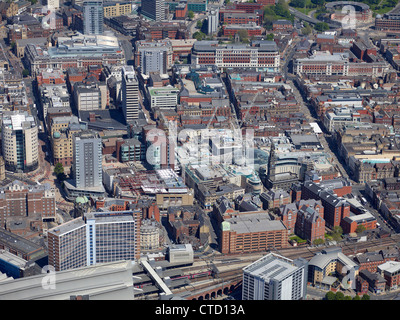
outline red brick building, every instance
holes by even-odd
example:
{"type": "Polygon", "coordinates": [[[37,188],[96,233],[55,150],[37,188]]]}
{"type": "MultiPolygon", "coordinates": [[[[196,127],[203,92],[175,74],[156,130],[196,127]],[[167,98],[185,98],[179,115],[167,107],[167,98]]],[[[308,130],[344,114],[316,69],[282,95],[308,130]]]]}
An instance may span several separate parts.
{"type": "Polygon", "coordinates": [[[257,36],[262,34],[262,29],[260,26],[256,25],[253,23],[247,23],[249,24],[244,24],[238,25],[240,24],[225,25],[222,27],[224,36],[230,36],[234,37],[241,30],[243,30],[247,32],[248,37],[257,36]]]}

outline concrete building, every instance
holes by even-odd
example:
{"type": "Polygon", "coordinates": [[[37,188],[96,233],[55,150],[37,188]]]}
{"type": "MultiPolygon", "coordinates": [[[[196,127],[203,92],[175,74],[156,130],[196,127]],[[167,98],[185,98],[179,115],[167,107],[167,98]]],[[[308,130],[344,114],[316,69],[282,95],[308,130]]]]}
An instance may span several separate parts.
{"type": "Polygon", "coordinates": [[[207,27],[208,25],[207,34],[210,35],[211,35],[217,32],[219,23],[219,8],[217,7],[218,8],[214,8],[209,12],[207,20],[207,27]]]}
{"type": "Polygon", "coordinates": [[[133,66],[124,66],[122,76],[122,109],[126,123],[139,118],[139,87],[137,78],[133,66]]]}
{"type": "Polygon", "coordinates": [[[141,14],[147,18],[148,18],[155,21],[160,21],[165,19],[165,0],[141,0],[141,14]]]}
{"type": "Polygon", "coordinates": [[[317,288],[323,286],[326,281],[330,277],[329,275],[335,272],[342,281],[346,275],[349,281],[355,281],[357,275],[359,271],[359,267],[356,262],[355,262],[342,253],[342,249],[339,247],[332,247],[323,250],[319,253],[314,256],[309,262],[308,266],[308,282],[317,287],[317,288]]]}
{"type": "Polygon", "coordinates": [[[6,169],[15,172],[20,170],[24,172],[28,172],[37,169],[39,164],[38,149],[38,129],[33,116],[29,116],[27,112],[22,113],[18,112],[5,112],[3,116],[2,127],[2,151],[5,163],[6,169]]]}
{"type": "Polygon", "coordinates": [[[107,18],[115,17],[120,16],[126,16],[131,14],[132,10],[132,3],[128,1],[106,1],[103,3],[104,13],[104,17],[107,18]]]}
{"type": "Polygon", "coordinates": [[[55,268],[55,271],[60,271],[94,265],[98,263],[104,263],[113,262],[121,260],[134,260],[140,258],[140,217],[141,211],[121,211],[117,212],[99,212],[87,213],[82,217],[70,221],[48,231],[48,246],[49,264],[55,268]]]}
{"type": "Polygon", "coordinates": [[[274,253],[271,253],[258,260],[243,269],[242,300],[303,300],[306,296],[307,274],[307,261],[303,259],[292,260],[274,253]]]}
{"type": "Polygon", "coordinates": [[[150,102],[150,106],[152,110],[159,109],[163,110],[164,109],[170,110],[171,109],[175,109],[178,103],[178,97],[180,90],[177,88],[170,86],[164,87],[147,87],[148,97],[150,102]]]}
{"type": "Polygon", "coordinates": [[[192,64],[199,65],[204,64],[211,65],[213,64],[219,67],[225,68],[245,68],[252,67],[269,72],[276,72],[279,70],[280,62],[280,57],[278,47],[274,41],[260,40],[262,41],[252,41],[250,45],[237,44],[219,45],[217,41],[197,41],[194,45],[192,51],[192,64]]]}
{"type": "Polygon", "coordinates": [[[74,152],[73,157],[73,171],[75,183],[77,188],[88,188],[98,186],[102,184],[102,143],[100,138],[97,133],[88,130],[76,133],[73,137],[73,148],[74,152]]]}
{"type": "Polygon", "coordinates": [[[135,43],[135,63],[136,67],[140,68],[141,73],[148,76],[150,73],[155,72],[159,73],[160,75],[167,74],[167,72],[171,67],[173,62],[172,59],[173,55],[171,42],[168,40],[162,40],[154,41],[140,40],[135,43]]]}
{"type": "Polygon", "coordinates": [[[103,21],[104,17],[103,0],[88,0],[83,2],[83,33],[90,35],[99,35],[103,34],[103,21]]]}

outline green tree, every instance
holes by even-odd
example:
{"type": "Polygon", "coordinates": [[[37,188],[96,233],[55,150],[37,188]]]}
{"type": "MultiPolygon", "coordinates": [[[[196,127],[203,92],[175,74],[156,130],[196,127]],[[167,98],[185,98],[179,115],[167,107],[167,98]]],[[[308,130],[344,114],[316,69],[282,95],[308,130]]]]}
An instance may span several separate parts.
{"type": "Polygon", "coordinates": [[[203,21],[202,20],[198,20],[196,26],[196,28],[201,29],[203,25],[203,21]]]}
{"type": "Polygon", "coordinates": [[[28,69],[24,69],[22,72],[23,77],[27,77],[29,74],[29,70],[28,69]]]}
{"type": "Polygon", "coordinates": [[[57,163],[54,168],[54,173],[59,181],[61,182],[65,180],[66,178],[66,176],[64,172],[64,168],[62,164],[61,163],[57,163]]]}
{"type": "Polygon", "coordinates": [[[248,34],[247,30],[242,29],[237,32],[237,33],[241,42],[247,42],[248,40],[248,34]]]}
{"type": "Polygon", "coordinates": [[[314,240],[313,244],[315,245],[319,245],[324,243],[324,240],[322,239],[318,239],[314,240]]]}
{"type": "Polygon", "coordinates": [[[191,21],[194,17],[194,13],[191,9],[189,12],[188,10],[188,17],[191,21]]]}
{"type": "Polygon", "coordinates": [[[344,300],[352,300],[352,297],[348,295],[344,297],[344,300]]]}
{"type": "Polygon", "coordinates": [[[370,296],[366,294],[364,294],[361,299],[362,300],[370,300],[370,296]]]}
{"type": "Polygon", "coordinates": [[[336,292],[335,296],[335,300],[344,300],[345,297],[344,296],[343,292],[339,291],[337,292],[336,292]]]}
{"type": "Polygon", "coordinates": [[[352,300],[361,300],[360,296],[359,295],[355,295],[357,296],[354,296],[352,300]]]}
{"type": "Polygon", "coordinates": [[[356,230],[355,230],[357,234],[360,233],[364,232],[366,229],[365,225],[360,225],[358,226],[357,226],[356,230]]]}
{"type": "Polygon", "coordinates": [[[325,0],[311,0],[312,3],[317,6],[323,6],[325,4],[325,0]]]}
{"type": "Polygon", "coordinates": [[[304,35],[308,35],[312,33],[312,27],[307,23],[308,24],[304,23],[304,28],[301,29],[302,34],[304,35]]]}
{"type": "Polygon", "coordinates": [[[326,293],[325,298],[327,300],[335,300],[335,293],[331,291],[330,291],[326,293]]]}
{"type": "Polygon", "coordinates": [[[206,35],[202,32],[200,31],[198,31],[193,34],[193,38],[199,41],[203,40],[204,39],[206,35]]]}
{"type": "Polygon", "coordinates": [[[328,30],[329,28],[328,24],[324,22],[320,22],[316,24],[315,23],[314,29],[321,32],[328,30]]]}
{"type": "Polygon", "coordinates": [[[266,40],[272,41],[273,39],[274,41],[274,35],[275,34],[271,33],[266,36],[266,40]]]}
{"type": "Polygon", "coordinates": [[[306,5],[306,0],[293,0],[288,4],[291,6],[295,8],[304,8],[306,5]]]}

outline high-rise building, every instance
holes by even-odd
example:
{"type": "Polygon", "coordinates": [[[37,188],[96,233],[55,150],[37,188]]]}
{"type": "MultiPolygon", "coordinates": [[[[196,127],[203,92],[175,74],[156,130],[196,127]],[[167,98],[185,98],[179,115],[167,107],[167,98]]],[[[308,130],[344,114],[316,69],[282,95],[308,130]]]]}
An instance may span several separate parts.
{"type": "Polygon", "coordinates": [[[165,0],[142,0],[141,3],[141,14],[152,20],[159,21],[164,20],[165,18],[165,0]]]}
{"type": "Polygon", "coordinates": [[[208,29],[208,34],[211,35],[218,31],[219,17],[219,8],[217,7],[218,8],[213,8],[209,13],[207,20],[208,20],[208,25],[207,23],[208,29]]]}
{"type": "Polygon", "coordinates": [[[73,140],[73,171],[75,182],[75,188],[90,188],[102,185],[102,140],[95,131],[85,130],[74,134],[73,140]]]}
{"type": "Polygon", "coordinates": [[[139,118],[139,91],[138,82],[133,66],[124,66],[122,74],[122,108],[124,116],[126,123],[139,118]]]}
{"type": "Polygon", "coordinates": [[[133,211],[105,212],[95,212],[87,213],[82,217],[70,221],[48,231],[48,249],[49,265],[53,266],[56,271],[60,271],[98,264],[123,260],[134,260],[139,258],[140,254],[140,222],[141,210],[133,211]]]}
{"type": "Polygon", "coordinates": [[[33,116],[29,116],[27,112],[19,113],[21,112],[5,112],[3,116],[2,129],[2,151],[5,163],[6,170],[15,171],[20,170],[24,172],[32,171],[38,168],[39,161],[38,156],[38,129],[33,116]]]}
{"type": "Polygon", "coordinates": [[[167,74],[168,69],[170,69],[173,63],[173,56],[172,45],[169,40],[162,40],[154,41],[140,40],[136,41],[135,48],[136,46],[135,55],[135,62],[136,66],[140,68],[140,72],[143,74],[150,75],[151,72],[157,72],[161,74],[167,74]]]}
{"type": "Polygon", "coordinates": [[[301,258],[300,259],[292,260],[274,253],[269,254],[249,265],[243,269],[242,300],[299,300],[304,299],[306,295],[307,275],[307,261],[301,258]]]}
{"type": "Polygon", "coordinates": [[[83,33],[91,35],[99,35],[103,34],[103,23],[104,17],[103,0],[89,0],[83,2],[83,17],[84,15],[83,24],[83,33]]]}

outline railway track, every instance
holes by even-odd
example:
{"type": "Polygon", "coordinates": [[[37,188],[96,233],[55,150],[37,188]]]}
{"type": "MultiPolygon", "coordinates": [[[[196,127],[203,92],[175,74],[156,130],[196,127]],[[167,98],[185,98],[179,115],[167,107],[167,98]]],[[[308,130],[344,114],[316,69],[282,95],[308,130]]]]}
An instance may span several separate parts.
{"type": "MultiPolygon", "coordinates": [[[[231,266],[233,270],[237,272],[239,268],[236,266],[246,263],[250,264],[268,253],[266,252],[253,253],[244,253],[232,255],[227,255],[215,257],[207,260],[198,260],[195,262],[199,265],[181,268],[185,274],[195,273],[201,270],[223,267],[229,265],[231,266]]],[[[400,234],[396,234],[391,236],[392,237],[370,240],[366,242],[350,243],[339,243],[343,253],[347,255],[354,255],[358,253],[363,253],[367,251],[376,251],[390,247],[400,247],[400,234]]],[[[270,251],[276,253],[291,259],[302,258],[309,260],[316,254],[327,247],[310,247],[294,247],[272,250],[270,251]]]]}

